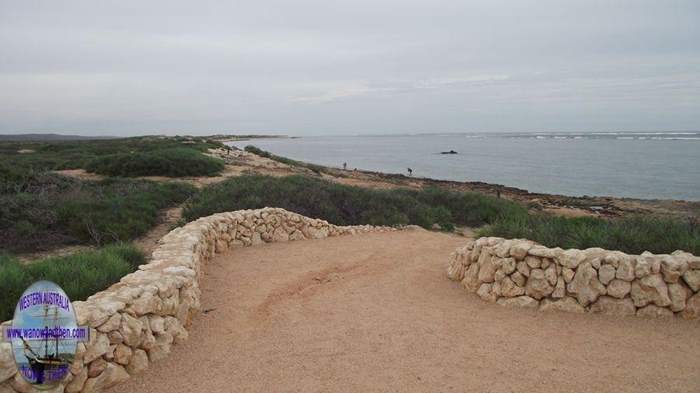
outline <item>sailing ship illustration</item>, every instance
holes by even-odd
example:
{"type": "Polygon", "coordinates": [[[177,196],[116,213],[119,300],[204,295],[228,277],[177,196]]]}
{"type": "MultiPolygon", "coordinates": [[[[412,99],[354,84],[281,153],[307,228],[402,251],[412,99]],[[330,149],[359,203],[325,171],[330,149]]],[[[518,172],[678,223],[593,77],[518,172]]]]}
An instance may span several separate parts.
{"type": "MultiPolygon", "coordinates": [[[[28,361],[32,374],[34,383],[40,385],[48,383],[56,382],[64,377],[68,370],[68,366],[72,361],[73,356],[69,353],[61,352],[62,343],[73,340],[49,334],[44,334],[41,340],[32,340],[32,345],[22,336],[24,354],[28,361]]],[[[48,331],[57,326],[64,326],[61,322],[73,322],[70,316],[59,316],[58,306],[45,304],[42,312],[29,315],[41,319],[43,327],[48,331]]]]}

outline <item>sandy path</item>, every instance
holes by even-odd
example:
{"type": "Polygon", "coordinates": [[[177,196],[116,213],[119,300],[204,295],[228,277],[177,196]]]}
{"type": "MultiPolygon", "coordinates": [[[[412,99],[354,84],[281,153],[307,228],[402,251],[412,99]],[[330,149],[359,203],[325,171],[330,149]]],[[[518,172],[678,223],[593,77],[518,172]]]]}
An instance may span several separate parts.
{"type": "Polygon", "coordinates": [[[445,265],[448,255],[465,238],[422,231],[415,231],[271,244],[237,250],[214,259],[207,267],[203,283],[203,309],[213,310],[196,318],[189,340],[143,374],[112,390],[122,392],[558,392],[660,392],[700,392],[700,323],[684,321],[658,321],[587,314],[540,313],[530,310],[510,309],[483,302],[446,278],[445,265]]]}

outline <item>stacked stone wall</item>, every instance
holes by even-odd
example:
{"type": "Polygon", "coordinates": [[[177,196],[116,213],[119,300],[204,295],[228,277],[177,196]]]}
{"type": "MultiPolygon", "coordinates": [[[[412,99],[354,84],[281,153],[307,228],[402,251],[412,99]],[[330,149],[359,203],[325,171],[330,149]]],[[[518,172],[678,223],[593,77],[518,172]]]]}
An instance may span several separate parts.
{"type": "Polygon", "coordinates": [[[451,256],[447,272],[449,278],[461,282],[466,290],[475,293],[484,300],[508,306],[535,308],[544,311],[594,312],[625,316],[700,318],[700,257],[681,251],[656,256],[646,251],[640,255],[630,255],[617,251],[610,251],[599,248],[591,248],[584,250],[573,249],[549,248],[528,240],[482,237],[459,248],[451,256]]]}
{"type": "MultiPolygon", "coordinates": [[[[253,245],[269,242],[279,242],[372,232],[391,231],[395,228],[366,226],[335,226],[323,220],[309,218],[279,208],[265,208],[216,214],[196,220],[172,231],[162,238],[150,261],[109,288],[90,297],[85,301],[73,302],[79,326],[90,326],[91,335],[89,343],[79,343],[77,353],[66,381],[51,392],[97,392],[116,385],[145,370],[151,362],[155,362],[168,356],[172,346],[188,338],[188,328],[193,317],[200,308],[200,293],[199,280],[204,264],[216,254],[225,252],[232,247],[253,245]]],[[[17,373],[10,344],[0,342],[0,392],[30,392],[34,389],[17,373]]],[[[11,320],[2,324],[9,325],[11,320]]]]}

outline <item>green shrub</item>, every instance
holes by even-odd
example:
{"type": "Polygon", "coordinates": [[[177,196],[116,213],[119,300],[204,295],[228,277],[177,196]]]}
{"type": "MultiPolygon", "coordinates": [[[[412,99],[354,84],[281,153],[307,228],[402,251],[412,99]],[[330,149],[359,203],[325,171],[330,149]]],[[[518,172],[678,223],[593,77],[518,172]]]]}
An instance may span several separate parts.
{"type": "Polygon", "coordinates": [[[327,173],[337,176],[345,176],[342,172],[324,166],[298,161],[282,156],[278,156],[252,145],[249,145],[244,148],[245,151],[250,152],[262,157],[268,158],[287,165],[309,169],[316,174],[327,173]]]}
{"type": "Polygon", "coordinates": [[[162,183],[139,180],[119,179],[110,179],[99,182],[84,182],[52,174],[41,174],[17,186],[18,192],[0,193],[0,249],[13,252],[34,251],[67,244],[90,243],[98,245],[119,241],[128,241],[144,233],[156,224],[159,210],[183,202],[195,192],[195,188],[189,184],[173,182],[162,183]]]}
{"type": "Polygon", "coordinates": [[[137,269],[138,265],[145,263],[144,254],[134,246],[121,244],[108,246],[98,250],[83,252],[70,256],[49,258],[27,264],[22,264],[15,259],[7,256],[0,256],[0,291],[3,295],[0,299],[0,321],[11,319],[17,302],[22,293],[29,285],[38,280],[47,280],[52,281],[62,287],[71,300],[83,300],[95,293],[108,287],[125,275],[137,269]]]}
{"type": "Polygon", "coordinates": [[[51,170],[85,168],[93,161],[104,156],[120,154],[151,153],[159,150],[174,149],[185,149],[196,153],[205,152],[211,148],[221,148],[226,146],[220,142],[198,137],[176,137],[147,136],[143,137],[74,141],[36,142],[12,142],[0,141],[0,179],[22,177],[28,172],[41,172],[51,170]],[[23,149],[31,149],[33,153],[23,154],[17,153],[23,149]]]}
{"type": "Polygon", "coordinates": [[[88,171],[104,175],[123,177],[152,176],[182,177],[187,176],[213,176],[218,174],[225,168],[222,160],[205,155],[193,149],[181,148],[170,148],[144,152],[118,153],[97,158],[85,165],[88,171]]]}
{"type": "Polygon", "coordinates": [[[219,184],[207,187],[191,199],[185,207],[184,215],[187,221],[218,212],[267,207],[280,207],[310,217],[321,218],[338,225],[370,224],[375,225],[394,225],[415,224],[429,229],[435,222],[448,229],[453,225],[479,225],[492,222],[507,214],[526,214],[525,209],[515,203],[477,194],[452,192],[438,189],[416,190],[401,189],[391,190],[377,190],[343,185],[304,176],[274,177],[250,175],[228,180],[219,184]]]}
{"type": "Polygon", "coordinates": [[[526,238],[551,247],[574,248],[583,249],[591,247],[600,247],[612,250],[619,250],[627,253],[639,254],[646,250],[655,253],[670,253],[679,249],[698,255],[700,251],[700,228],[690,222],[669,218],[638,216],[613,220],[607,220],[590,217],[570,218],[539,214],[527,216],[507,216],[478,231],[480,236],[495,236],[509,238],[526,238]]]}

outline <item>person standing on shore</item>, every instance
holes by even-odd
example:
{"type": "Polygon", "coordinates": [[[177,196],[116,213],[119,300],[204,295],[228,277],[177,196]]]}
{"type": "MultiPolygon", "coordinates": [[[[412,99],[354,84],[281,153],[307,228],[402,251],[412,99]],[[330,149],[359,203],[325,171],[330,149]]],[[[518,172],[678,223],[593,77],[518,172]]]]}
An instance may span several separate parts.
{"type": "Polygon", "coordinates": [[[408,174],[410,178],[412,175],[413,170],[411,168],[407,168],[408,174]]]}
{"type": "Polygon", "coordinates": [[[344,162],[343,165],[343,170],[347,170],[347,162],[344,162]]]}

